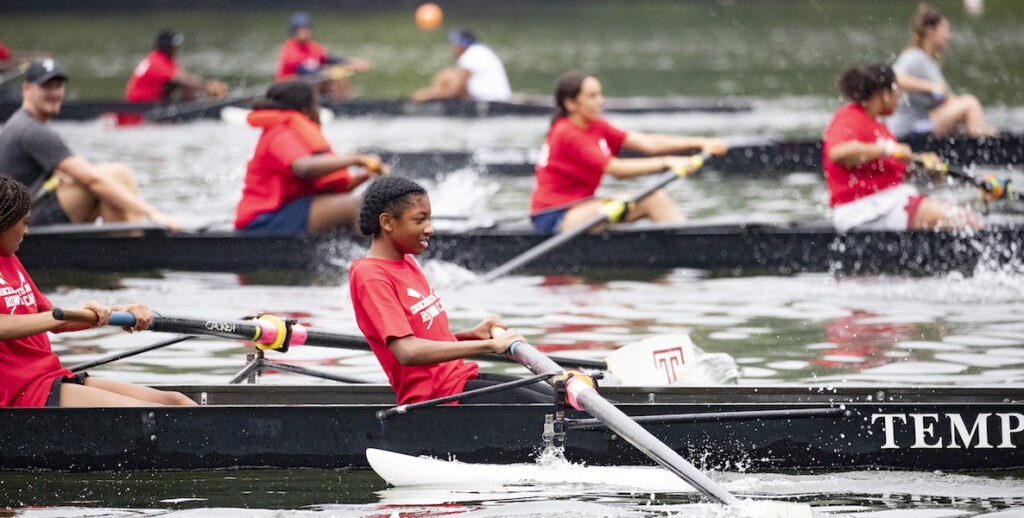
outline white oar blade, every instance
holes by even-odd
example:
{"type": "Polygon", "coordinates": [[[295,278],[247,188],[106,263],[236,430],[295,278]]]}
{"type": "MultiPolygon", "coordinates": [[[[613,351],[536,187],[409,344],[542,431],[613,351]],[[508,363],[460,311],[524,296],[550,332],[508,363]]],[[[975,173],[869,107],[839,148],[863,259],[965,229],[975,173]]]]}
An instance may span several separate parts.
{"type": "Polygon", "coordinates": [[[639,386],[700,386],[736,384],[739,377],[739,368],[732,356],[722,353],[707,353],[695,345],[687,334],[676,334],[653,337],[621,347],[606,358],[608,370],[622,385],[639,386]]]}
{"type": "Polygon", "coordinates": [[[454,487],[462,489],[525,485],[545,485],[584,484],[619,487],[660,492],[694,492],[695,490],[674,474],[658,467],[622,466],[585,466],[562,461],[550,464],[546,463],[498,465],[494,464],[476,464],[422,457],[415,457],[383,450],[367,449],[366,454],[371,468],[388,483],[396,487],[454,487]]]}
{"type": "MultiPolygon", "coordinates": [[[[460,490],[476,490],[521,485],[539,485],[548,486],[588,484],[613,487],[624,487],[653,492],[695,492],[695,490],[675,475],[661,468],[632,466],[623,467],[585,466],[563,462],[559,464],[515,464],[509,465],[475,464],[412,456],[379,449],[366,449],[366,455],[372,469],[393,487],[410,489],[419,488],[456,488],[460,490]]],[[[763,518],[812,518],[814,515],[810,505],[768,500],[744,500],[734,508],[736,517],[763,518]]]]}
{"type": "Polygon", "coordinates": [[[738,506],[740,509],[738,515],[747,518],[814,518],[815,514],[810,505],[797,503],[766,500],[757,500],[755,501],[747,501],[738,506]]]}

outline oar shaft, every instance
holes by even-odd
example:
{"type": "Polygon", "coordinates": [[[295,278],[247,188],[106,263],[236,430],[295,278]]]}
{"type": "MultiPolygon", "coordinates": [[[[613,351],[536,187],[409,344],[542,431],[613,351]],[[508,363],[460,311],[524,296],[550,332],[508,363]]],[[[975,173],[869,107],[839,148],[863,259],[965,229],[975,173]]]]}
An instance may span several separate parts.
{"type": "MultiPolygon", "coordinates": [[[[480,282],[486,283],[494,280],[532,261],[538,257],[554,249],[604,223],[610,221],[612,215],[600,210],[597,214],[578,226],[549,238],[541,243],[493,269],[480,277],[480,282]]],[[[664,174],[655,182],[634,195],[627,203],[636,203],[643,200],[688,172],[673,171],[664,174]]],[[[705,160],[711,155],[707,152],[692,157],[695,168],[702,166],[705,160]]]]}
{"type": "MultiPolygon", "coordinates": [[[[695,467],[600,395],[597,391],[580,379],[569,378],[566,388],[567,392],[574,393],[576,400],[584,410],[602,422],[610,429],[628,441],[653,460],[671,471],[708,497],[722,504],[733,505],[739,501],[735,497],[700,471],[695,467]]],[[[514,358],[526,368],[538,375],[559,370],[559,365],[525,342],[516,342],[510,350],[514,358]]]]}
{"type": "MultiPolygon", "coordinates": [[[[211,319],[206,320],[180,317],[155,315],[149,330],[156,332],[172,332],[256,341],[262,344],[272,344],[279,336],[279,328],[272,323],[258,320],[250,321],[242,321],[211,319]]],[[[364,337],[312,330],[300,324],[293,324],[290,345],[312,345],[326,347],[365,350],[371,350],[364,337]]],[[[53,310],[54,318],[61,320],[88,322],[96,322],[96,314],[88,310],[66,309],[57,308],[53,310]]],[[[136,320],[131,313],[114,311],[109,325],[122,326],[133,326],[136,320]]]]}

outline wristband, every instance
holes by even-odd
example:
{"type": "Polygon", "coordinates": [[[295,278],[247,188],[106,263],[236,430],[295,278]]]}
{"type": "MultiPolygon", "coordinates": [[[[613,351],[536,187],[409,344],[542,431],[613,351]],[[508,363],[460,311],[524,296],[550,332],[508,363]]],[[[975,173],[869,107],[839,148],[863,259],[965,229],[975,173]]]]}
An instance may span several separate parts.
{"type": "Polygon", "coordinates": [[[884,148],[884,156],[889,157],[893,157],[896,153],[896,143],[891,140],[887,140],[882,144],[884,148]]]}

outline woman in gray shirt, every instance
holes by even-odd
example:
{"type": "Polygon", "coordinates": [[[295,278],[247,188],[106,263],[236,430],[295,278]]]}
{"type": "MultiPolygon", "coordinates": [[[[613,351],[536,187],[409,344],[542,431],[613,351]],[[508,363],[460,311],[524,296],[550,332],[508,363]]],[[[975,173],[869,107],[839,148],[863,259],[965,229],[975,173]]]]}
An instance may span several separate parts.
{"type": "Polygon", "coordinates": [[[940,137],[950,136],[959,130],[971,137],[994,136],[999,132],[986,122],[981,104],[974,95],[955,95],[948,86],[942,74],[941,65],[942,54],[948,45],[951,35],[949,20],[933,7],[921,2],[911,24],[911,37],[908,46],[899,56],[893,66],[898,85],[908,93],[887,124],[896,136],[901,138],[913,134],[930,133],[940,137]]]}

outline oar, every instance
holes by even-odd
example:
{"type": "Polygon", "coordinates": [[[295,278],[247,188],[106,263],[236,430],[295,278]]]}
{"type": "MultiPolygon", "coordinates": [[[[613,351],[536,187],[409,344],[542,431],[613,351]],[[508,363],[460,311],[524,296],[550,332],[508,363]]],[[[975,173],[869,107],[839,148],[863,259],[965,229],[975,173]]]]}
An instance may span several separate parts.
{"type": "Polygon", "coordinates": [[[579,236],[604,223],[615,222],[622,217],[625,208],[644,199],[676,179],[686,175],[702,166],[709,153],[702,153],[691,157],[692,163],[691,168],[687,170],[671,171],[665,174],[653,184],[627,200],[611,200],[605,203],[595,215],[581,225],[568,231],[557,234],[490,271],[480,277],[480,283],[486,283],[504,275],[565,244],[579,236]]]}
{"type": "MultiPolygon", "coordinates": [[[[363,336],[316,330],[296,323],[289,325],[280,318],[268,315],[252,320],[203,319],[172,316],[154,315],[149,331],[178,333],[254,341],[263,349],[286,350],[285,344],[292,346],[305,345],[363,351],[372,350],[363,336]]],[[[549,355],[551,360],[564,367],[581,368],[605,371],[621,380],[643,379],[648,386],[666,386],[686,382],[688,373],[703,364],[700,358],[717,356],[721,353],[706,353],[701,356],[685,335],[671,335],[648,339],[621,347],[608,356],[607,360],[577,358],[549,355]],[[657,363],[670,364],[672,359],[665,360],[666,353],[679,361],[679,365],[670,372],[659,370],[657,363]]],[[[58,320],[96,323],[96,313],[88,310],[55,308],[52,315],[58,320]]],[[[736,380],[730,374],[719,369],[713,372],[701,372],[688,383],[719,384],[731,383],[736,380]]],[[[135,325],[135,318],[131,313],[114,311],[109,325],[123,327],[135,325]]],[[[511,361],[506,355],[483,355],[484,359],[495,361],[511,361]]]]}
{"type": "MultiPolygon", "coordinates": [[[[364,337],[313,330],[299,324],[290,324],[280,318],[269,315],[264,315],[254,320],[242,321],[211,319],[204,320],[180,317],[154,315],[149,331],[182,333],[254,341],[263,349],[286,349],[288,345],[312,345],[335,348],[370,350],[369,346],[364,337]]],[[[55,319],[60,320],[95,323],[97,318],[94,312],[87,310],[54,308],[53,315],[55,319]]],[[[114,311],[109,325],[123,327],[135,325],[135,316],[128,312],[114,311]]]]}
{"type": "Polygon", "coordinates": [[[60,178],[56,175],[52,175],[46,179],[36,192],[33,195],[31,199],[31,207],[34,208],[50,193],[56,190],[60,183],[60,178]]]}
{"type": "Polygon", "coordinates": [[[961,169],[949,166],[947,163],[941,162],[934,163],[919,156],[915,156],[914,162],[925,169],[945,174],[961,182],[979,189],[989,195],[994,199],[1001,199],[1008,198],[1017,201],[1024,201],[1024,195],[1013,190],[1009,180],[1001,180],[992,175],[987,175],[983,178],[979,178],[961,169]]]}
{"type": "MultiPolygon", "coordinates": [[[[711,479],[599,394],[588,377],[581,374],[570,374],[565,378],[565,386],[568,402],[576,408],[587,412],[653,460],[681,478],[714,502],[730,506],[740,504],[738,499],[711,479]]],[[[509,348],[509,354],[526,368],[537,375],[562,371],[561,367],[527,343],[517,340],[509,348]]],[[[808,505],[777,502],[771,502],[769,507],[782,505],[786,512],[781,515],[776,508],[767,516],[814,516],[808,505]]],[[[491,334],[501,334],[503,330],[495,328],[491,334]]]]}
{"type": "Polygon", "coordinates": [[[196,338],[195,336],[189,335],[181,335],[171,339],[149,345],[128,351],[117,353],[95,360],[67,367],[73,372],[80,372],[95,367],[140,354],[146,352],[176,344],[184,341],[196,338]]]}

